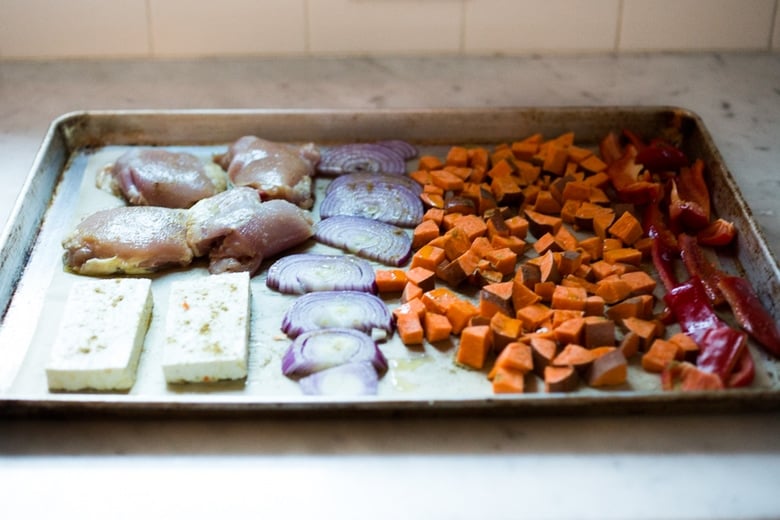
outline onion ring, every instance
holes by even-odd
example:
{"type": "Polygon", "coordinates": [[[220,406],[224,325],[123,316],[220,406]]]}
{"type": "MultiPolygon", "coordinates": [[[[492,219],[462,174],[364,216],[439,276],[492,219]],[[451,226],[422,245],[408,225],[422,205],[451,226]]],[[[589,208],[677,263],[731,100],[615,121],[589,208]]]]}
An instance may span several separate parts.
{"type": "Polygon", "coordinates": [[[321,156],[316,168],[318,173],[334,176],[357,172],[381,172],[401,174],[406,172],[406,161],[404,155],[393,147],[370,143],[350,143],[321,149],[321,156]]]}
{"type": "Polygon", "coordinates": [[[395,150],[407,160],[414,158],[418,155],[418,150],[415,146],[408,142],[400,139],[391,139],[379,141],[375,144],[377,144],[391,148],[395,150]]]}
{"type": "Polygon", "coordinates": [[[288,255],[279,259],[270,266],[267,273],[266,284],[269,288],[285,294],[301,294],[317,291],[352,290],[375,293],[376,289],[375,274],[371,265],[365,260],[351,256],[341,255],[330,255],[306,253],[288,255]]]}
{"type": "Polygon", "coordinates": [[[333,179],[328,185],[325,191],[326,194],[344,184],[384,184],[393,187],[400,185],[409,189],[414,192],[419,196],[423,191],[423,187],[416,181],[409,176],[382,172],[357,172],[340,176],[333,179]]]}
{"type": "Polygon", "coordinates": [[[299,385],[304,395],[328,395],[351,396],[376,395],[378,388],[378,375],[371,363],[366,362],[350,363],[322,370],[299,379],[299,385]]]}
{"type": "Polygon", "coordinates": [[[390,333],[393,329],[392,316],[386,304],[378,297],[370,293],[359,291],[320,291],[305,294],[297,298],[283,316],[281,330],[293,339],[301,334],[315,330],[330,328],[349,328],[358,330],[367,334],[376,329],[380,329],[390,333]]]}
{"type": "Polygon", "coordinates": [[[412,239],[404,229],[393,225],[367,218],[352,216],[335,216],[317,222],[314,227],[314,237],[318,242],[335,247],[364,258],[392,266],[400,266],[406,263],[411,255],[412,239]]]}
{"type": "Polygon", "coordinates": [[[420,223],[424,214],[424,208],[419,195],[410,189],[398,184],[392,185],[385,183],[343,183],[328,192],[322,201],[319,208],[320,217],[324,219],[338,215],[358,216],[404,227],[414,227],[420,223]]]}
{"type": "Polygon", "coordinates": [[[289,377],[301,377],[330,368],[350,363],[361,362],[369,362],[373,367],[376,373],[384,373],[387,369],[387,361],[374,340],[365,333],[352,329],[335,328],[310,331],[300,335],[292,342],[282,358],[282,373],[289,377]]]}

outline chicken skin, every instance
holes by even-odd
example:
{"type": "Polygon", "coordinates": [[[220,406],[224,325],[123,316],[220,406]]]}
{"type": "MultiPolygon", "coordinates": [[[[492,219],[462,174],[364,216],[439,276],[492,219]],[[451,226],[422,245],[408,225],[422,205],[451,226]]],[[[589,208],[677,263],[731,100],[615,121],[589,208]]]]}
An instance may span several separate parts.
{"type": "Polygon", "coordinates": [[[74,272],[86,275],[105,275],[114,273],[141,274],[149,273],[172,267],[189,265],[193,258],[193,253],[186,240],[187,211],[183,210],[148,206],[127,206],[98,211],[82,220],[63,241],[65,265],[74,272]]]}
{"type": "Polygon", "coordinates": [[[188,211],[187,230],[187,240],[196,256],[209,256],[209,271],[214,274],[225,272],[248,271],[254,275],[263,260],[305,241],[313,235],[313,221],[310,213],[285,200],[270,200],[262,203],[256,190],[247,187],[231,189],[215,196],[198,202],[188,211]]]}
{"type": "Polygon", "coordinates": [[[160,206],[170,208],[189,208],[197,201],[212,196],[226,188],[227,181],[226,174],[213,163],[206,163],[194,155],[183,152],[174,152],[163,149],[151,148],[134,148],[124,153],[116,161],[99,172],[95,181],[99,187],[124,198],[132,205],[160,206]]]}
{"type": "Polygon", "coordinates": [[[232,143],[227,152],[215,157],[214,161],[224,169],[235,186],[246,186],[257,190],[262,201],[278,199],[286,200],[304,209],[310,209],[313,204],[312,179],[320,154],[315,145],[309,144],[296,148],[286,144],[270,141],[253,136],[245,136],[232,143]]]}

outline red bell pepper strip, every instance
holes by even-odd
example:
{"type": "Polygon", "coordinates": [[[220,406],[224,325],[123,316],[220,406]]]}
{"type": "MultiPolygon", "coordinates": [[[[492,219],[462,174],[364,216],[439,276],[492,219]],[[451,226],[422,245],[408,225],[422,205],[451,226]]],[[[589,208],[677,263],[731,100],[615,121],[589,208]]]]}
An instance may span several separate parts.
{"type": "Polygon", "coordinates": [[[706,291],[710,301],[714,306],[718,306],[724,302],[724,297],[718,286],[718,284],[723,273],[714,266],[705,256],[703,251],[699,246],[696,238],[682,232],[677,238],[680,249],[680,256],[689,274],[699,277],[706,291]]]}
{"type": "Polygon", "coordinates": [[[615,160],[609,163],[606,172],[616,190],[619,192],[634,183],[638,182],[638,177],[642,170],[642,165],[636,164],[635,160],[637,153],[637,148],[630,144],[625,146],[620,156],[615,160]]]}
{"type": "Polygon", "coordinates": [[[709,224],[709,214],[698,202],[683,198],[680,194],[678,182],[673,181],[671,190],[669,207],[670,227],[677,232],[696,231],[703,229],[709,224]]]}
{"type": "Polygon", "coordinates": [[[648,145],[639,135],[628,129],[623,129],[623,135],[638,151],[636,162],[641,164],[650,171],[676,171],[683,167],[688,166],[689,162],[687,156],[678,148],[664,140],[659,138],[653,139],[648,145]]]}
{"type": "Polygon", "coordinates": [[[640,151],[644,149],[646,145],[645,141],[637,134],[631,130],[623,128],[622,133],[623,137],[628,140],[628,141],[636,150],[640,151]]]}
{"type": "Polygon", "coordinates": [[[726,384],[727,387],[734,388],[747,386],[751,384],[755,375],[755,366],[753,358],[749,350],[745,348],[741,357],[732,371],[726,384]]]}
{"type": "Polygon", "coordinates": [[[736,229],[733,223],[727,221],[721,218],[718,218],[710,223],[703,229],[697,233],[697,240],[699,244],[711,246],[725,246],[732,242],[736,235],[736,229]]]}
{"type": "Polygon", "coordinates": [[[738,323],[759,343],[770,353],[776,357],[780,357],[780,330],[776,321],[762,304],[751,285],[746,279],[735,276],[720,276],[718,286],[729,304],[738,323]]]}
{"type": "Polygon", "coordinates": [[[681,168],[678,178],[678,187],[683,198],[694,202],[704,210],[707,218],[709,219],[711,212],[710,192],[705,179],[704,172],[704,162],[700,159],[696,159],[690,167],[681,168]]]}
{"type": "Polygon", "coordinates": [[[718,269],[706,259],[695,238],[685,234],[680,234],[677,239],[680,246],[680,255],[689,273],[693,276],[697,276],[701,281],[712,304],[717,305],[724,301],[728,302],[735,317],[740,326],[769,352],[775,356],[780,357],[780,329],[777,323],[759,300],[751,284],[744,278],[726,274],[718,269]]]}
{"type": "Polygon", "coordinates": [[[672,362],[662,370],[661,374],[662,388],[665,390],[671,390],[678,389],[684,391],[711,390],[716,390],[723,389],[724,385],[721,379],[717,375],[699,370],[696,366],[688,362],[672,362]]]}
{"type": "Polygon", "coordinates": [[[674,263],[679,254],[679,248],[676,237],[667,229],[662,212],[657,204],[651,204],[646,207],[643,219],[643,227],[647,235],[653,239],[651,250],[652,261],[666,290],[670,291],[679,284],[675,271],[674,263]]]}
{"type": "Polygon", "coordinates": [[[717,374],[726,384],[737,363],[744,354],[747,344],[746,334],[730,327],[717,316],[698,277],[693,276],[686,282],[666,293],[664,300],[675,316],[683,331],[696,342],[700,349],[697,359],[697,366],[702,370],[717,374]]]}
{"type": "Polygon", "coordinates": [[[670,223],[671,228],[680,231],[697,231],[709,226],[711,213],[710,200],[710,194],[704,178],[704,162],[698,158],[691,167],[681,168],[680,172],[673,184],[671,192],[669,209],[670,223]]]}
{"type": "Polygon", "coordinates": [[[689,163],[686,155],[680,150],[672,145],[661,140],[654,140],[648,145],[639,150],[636,161],[644,166],[651,171],[676,171],[684,167],[688,166],[689,163]]]}
{"type": "Polygon", "coordinates": [[[614,132],[610,132],[599,142],[599,149],[602,160],[608,165],[619,159],[623,153],[618,136],[614,132]]]}
{"type": "Polygon", "coordinates": [[[645,204],[657,201],[660,197],[663,191],[660,184],[646,180],[645,176],[640,175],[643,170],[642,164],[636,164],[637,149],[634,145],[628,144],[624,148],[619,158],[609,163],[606,169],[606,173],[622,201],[636,204],[645,204]]]}

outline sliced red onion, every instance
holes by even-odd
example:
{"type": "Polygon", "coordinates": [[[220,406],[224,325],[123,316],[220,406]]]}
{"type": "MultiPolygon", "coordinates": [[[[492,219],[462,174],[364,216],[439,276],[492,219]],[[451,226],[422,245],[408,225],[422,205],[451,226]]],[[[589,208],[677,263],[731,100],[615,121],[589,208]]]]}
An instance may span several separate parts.
{"type": "Polygon", "coordinates": [[[304,333],[321,329],[336,328],[346,328],[358,330],[365,333],[370,333],[375,329],[381,329],[389,333],[393,331],[392,316],[387,306],[382,299],[370,293],[358,291],[319,291],[305,294],[296,299],[283,316],[281,328],[288,336],[294,338],[304,333]]]}
{"type": "Polygon", "coordinates": [[[317,166],[317,172],[326,175],[340,175],[348,173],[365,172],[406,173],[406,162],[404,156],[394,148],[373,143],[349,143],[322,149],[320,160],[317,166]]]}
{"type": "Polygon", "coordinates": [[[418,155],[418,149],[413,145],[407,141],[396,139],[391,139],[389,140],[383,140],[376,143],[377,144],[391,148],[396,151],[407,160],[414,158],[418,155]]]}
{"type": "Polygon", "coordinates": [[[319,210],[321,219],[325,219],[338,215],[345,215],[363,217],[403,227],[413,227],[419,224],[422,220],[424,209],[419,193],[400,185],[392,185],[384,183],[345,183],[337,186],[328,192],[322,201],[319,210]]]}
{"type": "Polygon", "coordinates": [[[299,380],[299,384],[302,391],[306,395],[327,396],[335,395],[340,396],[354,396],[377,395],[379,376],[371,364],[367,362],[359,363],[350,363],[323,370],[304,377],[299,380]]]}
{"type": "Polygon", "coordinates": [[[267,273],[266,285],[270,288],[285,294],[301,294],[317,291],[352,290],[376,293],[375,273],[373,268],[367,261],[353,256],[302,253],[289,255],[281,258],[272,264],[267,273]]]}
{"type": "Polygon", "coordinates": [[[412,239],[405,230],[393,225],[367,218],[352,216],[334,216],[318,222],[314,225],[315,239],[321,243],[342,249],[358,256],[393,266],[400,266],[406,263],[411,254],[412,239]]]}
{"type": "Polygon", "coordinates": [[[343,184],[364,184],[368,185],[375,184],[385,184],[391,187],[398,185],[403,186],[413,191],[418,195],[423,191],[422,186],[416,181],[407,175],[403,175],[380,172],[358,172],[340,176],[333,179],[328,185],[325,192],[326,194],[343,184]]]}
{"type": "Polygon", "coordinates": [[[319,371],[349,363],[364,362],[370,363],[376,373],[384,373],[387,369],[387,360],[372,338],[363,332],[348,328],[333,328],[310,331],[300,335],[292,342],[282,359],[282,373],[289,377],[302,377],[319,371]]]}

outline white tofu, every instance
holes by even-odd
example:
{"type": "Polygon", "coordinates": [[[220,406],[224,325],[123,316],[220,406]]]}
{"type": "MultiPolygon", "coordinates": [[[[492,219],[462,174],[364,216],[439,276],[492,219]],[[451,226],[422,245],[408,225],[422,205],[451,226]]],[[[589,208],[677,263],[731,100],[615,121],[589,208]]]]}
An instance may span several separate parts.
{"type": "Polygon", "coordinates": [[[250,295],[249,274],[244,272],[213,275],[198,279],[177,281],[171,284],[163,348],[163,370],[167,383],[194,382],[208,382],[241,379],[247,376],[250,309],[250,295]]]}
{"type": "Polygon", "coordinates": [[[58,333],[45,369],[50,390],[129,390],[135,382],[138,363],[151,317],[153,303],[150,279],[119,278],[115,279],[102,279],[78,280],[71,287],[58,333]]]}

